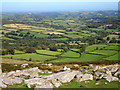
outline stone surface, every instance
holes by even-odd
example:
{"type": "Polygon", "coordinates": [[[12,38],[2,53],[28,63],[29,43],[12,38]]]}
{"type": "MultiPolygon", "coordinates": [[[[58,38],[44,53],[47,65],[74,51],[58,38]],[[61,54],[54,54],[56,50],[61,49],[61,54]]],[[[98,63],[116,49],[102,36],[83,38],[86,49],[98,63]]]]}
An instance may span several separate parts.
{"type": "Polygon", "coordinates": [[[54,80],[52,80],[53,85],[57,88],[62,85],[59,80],[58,82],[55,78],[54,80]]]}
{"type": "Polygon", "coordinates": [[[38,83],[41,84],[43,83],[47,80],[40,78],[32,78],[34,79],[29,79],[24,81],[25,84],[27,84],[28,88],[32,88],[30,87],[35,85],[35,87],[38,83]]]}
{"type": "Polygon", "coordinates": [[[49,81],[46,81],[42,83],[37,83],[35,88],[53,88],[52,82],[51,84],[49,81]]]}
{"type": "Polygon", "coordinates": [[[35,67],[33,68],[22,70],[16,70],[16,72],[12,75],[17,76],[23,76],[32,78],[37,77],[38,77],[38,72],[39,72],[41,71],[37,68],[39,67],[35,67]]]}
{"type": "Polygon", "coordinates": [[[106,75],[108,76],[104,77],[107,81],[111,82],[112,81],[118,81],[120,80],[116,77],[112,77],[114,76],[106,75]]]}
{"type": "Polygon", "coordinates": [[[7,78],[3,79],[3,83],[7,85],[19,84],[22,83],[22,79],[18,77],[13,77],[15,78],[7,78]]]}
{"type": "Polygon", "coordinates": [[[77,78],[77,82],[79,82],[89,80],[93,80],[93,75],[89,74],[85,74],[79,73],[76,78],[77,78]]]}
{"type": "Polygon", "coordinates": [[[0,87],[5,88],[8,86],[6,85],[5,85],[1,80],[0,83],[0,87]]]}
{"type": "Polygon", "coordinates": [[[112,67],[110,71],[112,72],[116,72],[119,68],[120,67],[112,67]]]}

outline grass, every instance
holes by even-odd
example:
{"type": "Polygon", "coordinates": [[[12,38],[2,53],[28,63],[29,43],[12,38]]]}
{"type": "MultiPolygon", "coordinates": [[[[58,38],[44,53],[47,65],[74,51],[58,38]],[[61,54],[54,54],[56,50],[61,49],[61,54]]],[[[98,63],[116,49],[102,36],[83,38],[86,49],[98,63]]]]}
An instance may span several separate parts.
{"type": "Polygon", "coordinates": [[[119,88],[118,84],[119,86],[119,82],[115,81],[111,82],[109,82],[103,79],[102,79],[98,81],[92,80],[94,81],[88,81],[86,84],[85,81],[79,82],[72,81],[68,83],[65,83],[59,87],[62,88],[119,88]],[[98,85],[94,85],[97,83],[101,83],[98,85]],[[107,84],[104,83],[107,82],[107,84]]]}
{"type": "Polygon", "coordinates": [[[85,54],[81,54],[83,55],[79,58],[61,58],[54,60],[48,61],[51,62],[56,63],[69,62],[92,62],[102,60],[102,58],[106,57],[104,56],[99,55],[85,54]]]}
{"type": "MultiPolygon", "coordinates": [[[[23,84],[15,84],[11,86],[8,86],[8,88],[22,88],[22,90],[28,90],[27,89],[28,88],[27,85],[23,84]],[[25,88],[25,89],[24,89],[24,88],[25,88]]],[[[32,89],[31,88],[31,90],[32,90],[32,89]]]]}
{"type": "Polygon", "coordinates": [[[39,73],[39,75],[50,75],[54,73],[52,73],[39,73]]]}
{"type": "Polygon", "coordinates": [[[50,55],[58,55],[62,53],[55,51],[42,50],[36,50],[37,52],[38,53],[50,55]]]}
{"type": "Polygon", "coordinates": [[[39,63],[41,62],[36,62],[23,60],[18,60],[14,59],[2,58],[2,63],[9,64],[23,64],[28,63],[28,64],[32,63],[37,64],[35,63],[39,63]]]}
{"type": "Polygon", "coordinates": [[[51,40],[67,40],[69,38],[54,38],[51,40]]]}
{"type": "Polygon", "coordinates": [[[10,40],[14,40],[14,39],[6,37],[2,37],[1,39],[10,40]]]}
{"type": "Polygon", "coordinates": [[[15,54],[20,54],[25,53],[25,52],[17,50],[15,50],[15,54]]]}
{"type": "Polygon", "coordinates": [[[79,57],[80,55],[80,54],[72,51],[68,51],[66,52],[62,55],[60,56],[67,57],[79,57]]]}
{"type": "Polygon", "coordinates": [[[119,46],[108,46],[104,49],[110,49],[115,50],[119,50],[119,46]]]}
{"type": "Polygon", "coordinates": [[[76,51],[80,51],[80,49],[72,49],[70,50],[76,51]]]}
{"type": "MultiPolygon", "coordinates": [[[[119,82],[115,81],[109,82],[104,79],[100,79],[102,80],[96,81],[95,80],[89,81],[85,83],[85,81],[79,82],[74,81],[74,80],[68,83],[64,83],[58,88],[119,88],[119,82]],[[94,85],[97,83],[101,83],[98,85],[94,85]],[[106,83],[108,84],[105,84],[106,83]]],[[[24,90],[24,89],[27,90],[28,87],[26,85],[20,84],[14,84],[14,85],[7,87],[10,88],[22,88],[24,90]]],[[[31,90],[33,89],[31,87],[31,89],[31,90]]],[[[29,89],[29,90],[30,90],[30,89],[29,89]]]]}
{"type": "Polygon", "coordinates": [[[90,52],[90,53],[97,54],[108,55],[112,55],[116,53],[117,53],[117,51],[109,50],[95,50],[94,52],[90,52]]]}
{"type": "Polygon", "coordinates": [[[109,43],[109,45],[113,45],[114,46],[119,45],[120,47],[120,44],[118,43],[109,43]]]}
{"type": "Polygon", "coordinates": [[[120,60],[120,52],[116,54],[107,58],[104,59],[108,60],[120,60]]]}
{"type": "Polygon", "coordinates": [[[102,44],[97,44],[93,45],[86,47],[85,52],[89,52],[95,50],[98,46],[98,49],[100,49],[107,46],[108,45],[102,44]]]}
{"type": "Polygon", "coordinates": [[[12,57],[14,59],[23,59],[27,60],[31,59],[33,61],[43,61],[53,59],[57,57],[49,56],[41,55],[34,53],[30,54],[26,54],[12,55],[6,55],[1,57],[10,58],[12,57]]]}

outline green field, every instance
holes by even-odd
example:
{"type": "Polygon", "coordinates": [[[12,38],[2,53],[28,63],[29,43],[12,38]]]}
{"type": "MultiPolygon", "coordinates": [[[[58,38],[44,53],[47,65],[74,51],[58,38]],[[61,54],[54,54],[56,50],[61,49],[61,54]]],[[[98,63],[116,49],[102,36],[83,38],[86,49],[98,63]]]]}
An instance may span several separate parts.
{"type": "Polygon", "coordinates": [[[15,50],[15,54],[18,54],[25,53],[25,52],[17,50],[15,50]]]}
{"type": "MultiPolygon", "coordinates": [[[[106,57],[104,56],[98,55],[86,54],[82,54],[82,56],[80,58],[61,58],[54,60],[48,61],[51,62],[55,63],[66,62],[92,62],[102,60],[102,58],[106,57]]],[[[71,56],[71,57],[73,56],[71,54],[71,56]]],[[[70,56],[69,56],[69,57],[70,57],[70,56]]]]}
{"type": "Polygon", "coordinates": [[[86,47],[85,52],[89,52],[95,50],[96,50],[97,46],[99,50],[100,49],[107,46],[108,45],[102,44],[96,44],[94,45],[93,45],[86,47]]]}
{"type": "Polygon", "coordinates": [[[57,58],[56,57],[50,56],[41,55],[33,53],[31,54],[26,54],[12,55],[6,55],[1,57],[5,58],[3,57],[7,58],[20,59],[30,60],[31,59],[33,61],[43,61],[53,59],[57,58]]]}
{"type": "Polygon", "coordinates": [[[107,58],[104,59],[109,60],[120,60],[120,52],[115,55],[111,56],[107,58]]]}
{"type": "Polygon", "coordinates": [[[89,53],[97,54],[108,55],[112,55],[117,53],[117,51],[109,50],[96,50],[92,52],[89,53]]]}
{"type": "Polygon", "coordinates": [[[80,54],[72,51],[68,51],[66,52],[62,55],[60,56],[67,57],[79,57],[80,55],[80,54]]]}
{"type": "Polygon", "coordinates": [[[62,53],[55,51],[43,50],[37,50],[36,49],[37,53],[50,55],[58,55],[62,53]]]}
{"type": "Polygon", "coordinates": [[[104,49],[108,49],[109,51],[109,49],[116,50],[120,50],[119,46],[108,46],[104,49]]]}

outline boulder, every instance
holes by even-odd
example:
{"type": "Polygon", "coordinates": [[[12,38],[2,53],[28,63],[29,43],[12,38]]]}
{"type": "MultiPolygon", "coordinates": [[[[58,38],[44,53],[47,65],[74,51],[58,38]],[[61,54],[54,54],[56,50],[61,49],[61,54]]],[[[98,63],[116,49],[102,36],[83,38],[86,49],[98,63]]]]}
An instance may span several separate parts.
{"type": "Polygon", "coordinates": [[[3,83],[5,83],[7,85],[19,84],[22,83],[22,79],[18,77],[13,77],[15,78],[5,78],[3,79],[3,83]]]}
{"type": "Polygon", "coordinates": [[[26,66],[27,68],[28,64],[22,64],[21,67],[25,68],[26,66]]]}
{"type": "Polygon", "coordinates": [[[89,74],[85,74],[79,73],[76,78],[77,79],[77,83],[78,82],[89,80],[93,80],[93,75],[89,74]]]}
{"type": "Polygon", "coordinates": [[[63,69],[64,71],[69,70],[71,69],[66,67],[68,66],[64,66],[63,69]]]}
{"type": "Polygon", "coordinates": [[[116,72],[119,68],[120,67],[112,67],[110,71],[112,72],[116,72]]]}
{"type": "Polygon", "coordinates": [[[69,82],[74,79],[74,77],[80,72],[78,71],[72,71],[68,72],[65,72],[65,73],[58,76],[57,79],[58,80],[63,83],[69,82]]]}
{"type": "Polygon", "coordinates": [[[78,71],[63,71],[65,72],[61,72],[50,75],[46,76],[42,76],[42,78],[44,78],[48,80],[54,80],[55,79],[63,83],[69,82],[80,72],[78,71]]]}
{"type": "Polygon", "coordinates": [[[29,79],[24,81],[25,84],[27,84],[28,88],[32,88],[30,87],[35,85],[35,87],[38,83],[41,84],[45,82],[45,79],[39,78],[32,78],[34,79],[29,79]]]}
{"type": "Polygon", "coordinates": [[[6,85],[5,85],[1,80],[0,83],[0,87],[5,88],[8,86],[6,85]]]}
{"type": "Polygon", "coordinates": [[[42,72],[37,68],[39,67],[35,67],[33,68],[22,70],[16,70],[16,72],[12,75],[17,76],[23,76],[32,78],[37,77],[38,77],[38,72],[42,72]]]}
{"type": "Polygon", "coordinates": [[[52,84],[57,88],[62,85],[59,80],[58,82],[55,78],[53,81],[52,79],[52,84]]]}
{"type": "Polygon", "coordinates": [[[118,71],[113,75],[115,76],[119,76],[120,78],[120,71],[118,71]]]}
{"type": "Polygon", "coordinates": [[[51,84],[49,81],[46,81],[42,83],[37,83],[35,88],[53,88],[52,82],[51,84]]]}
{"type": "Polygon", "coordinates": [[[104,77],[107,81],[111,82],[112,81],[118,81],[120,80],[116,77],[114,77],[110,75],[106,75],[106,77],[104,77]]]}

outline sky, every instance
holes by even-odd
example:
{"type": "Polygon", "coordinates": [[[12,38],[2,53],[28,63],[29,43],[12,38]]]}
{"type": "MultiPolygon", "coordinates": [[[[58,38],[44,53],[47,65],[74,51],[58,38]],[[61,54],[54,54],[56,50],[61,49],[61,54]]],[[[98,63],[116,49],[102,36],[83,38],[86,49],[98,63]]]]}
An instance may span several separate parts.
{"type": "Polygon", "coordinates": [[[47,12],[62,11],[90,11],[105,10],[117,10],[118,6],[118,0],[2,0],[2,12],[47,12]],[[102,1],[104,2],[101,2],[102,1]]]}
{"type": "Polygon", "coordinates": [[[1,0],[4,2],[118,2],[120,0],[1,0]]]}

